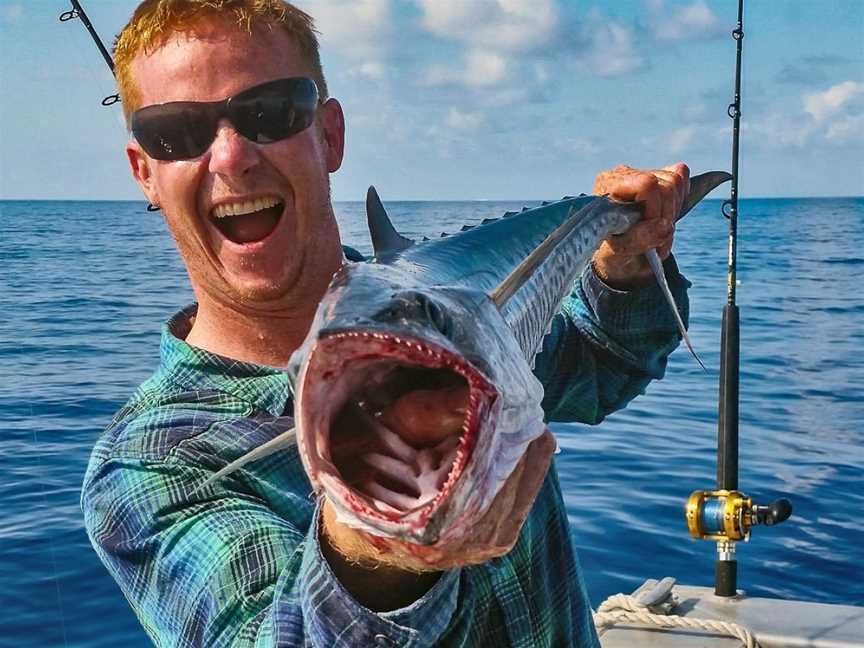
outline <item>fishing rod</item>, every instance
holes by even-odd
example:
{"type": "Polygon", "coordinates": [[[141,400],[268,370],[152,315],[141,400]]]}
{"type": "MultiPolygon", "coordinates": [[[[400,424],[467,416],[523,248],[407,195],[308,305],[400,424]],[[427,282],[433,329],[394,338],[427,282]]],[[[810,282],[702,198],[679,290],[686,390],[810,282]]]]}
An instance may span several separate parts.
{"type": "Polygon", "coordinates": [[[737,235],[740,121],[741,117],[741,77],[743,38],[743,0],[738,0],[737,24],[731,35],[736,42],[736,67],[734,97],[726,112],[733,122],[732,161],[732,177],[730,198],[724,201],[721,208],[723,214],[729,221],[727,281],[727,301],[723,310],[721,332],[717,462],[717,489],[713,491],[694,491],[686,504],[686,517],[689,531],[694,538],[717,541],[717,558],[715,562],[715,596],[730,597],[737,595],[737,562],[735,556],[735,542],[749,540],[751,527],[758,524],[773,525],[784,521],[791,515],[792,509],[790,501],[782,497],[769,505],[758,505],[738,490],[739,384],[740,360],[740,335],[739,310],[736,303],[737,235]]]}
{"type": "MultiPolygon", "coordinates": [[[[729,222],[727,285],[727,302],[723,309],[721,329],[717,463],[717,489],[735,491],[738,487],[739,380],[740,360],[740,334],[739,311],[736,300],[738,188],[739,168],[739,145],[741,110],[741,73],[743,42],[743,0],[739,0],[737,24],[731,35],[736,42],[736,62],[735,87],[733,101],[727,108],[727,113],[733,121],[732,156],[732,176],[730,198],[723,202],[721,209],[729,222]]],[[[721,543],[717,547],[718,556],[715,565],[715,593],[720,596],[733,596],[737,588],[737,564],[734,553],[734,543],[721,543]]]]}
{"type": "MultiPolygon", "coordinates": [[[[114,63],[111,56],[92,24],[83,8],[77,0],[70,0],[72,9],[62,13],[59,17],[60,22],[65,22],[75,19],[80,19],[88,31],[113,75],[114,73],[114,63]]],[[[119,93],[105,97],[101,102],[103,106],[109,106],[114,104],[120,102],[119,93]]]]}
{"type": "MultiPolygon", "coordinates": [[[[63,12],[59,17],[60,22],[65,22],[75,19],[80,19],[88,31],[113,75],[115,75],[115,67],[113,59],[96,31],[83,8],[77,0],[70,0],[73,9],[63,12]]],[[[121,101],[119,93],[115,93],[104,98],[100,103],[104,106],[110,106],[121,101]]],[[[152,212],[159,211],[160,208],[149,203],[146,210],[152,212]]]]}

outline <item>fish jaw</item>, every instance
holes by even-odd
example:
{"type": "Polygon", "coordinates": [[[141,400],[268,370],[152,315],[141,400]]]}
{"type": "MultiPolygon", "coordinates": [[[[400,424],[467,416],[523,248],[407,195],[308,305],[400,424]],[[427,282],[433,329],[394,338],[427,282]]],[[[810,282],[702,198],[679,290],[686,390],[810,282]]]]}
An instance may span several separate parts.
{"type": "MultiPolygon", "coordinates": [[[[523,355],[510,327],[486,293],[469,288],[426,284],[418,275],[386,264],[347,264],[334,278],[317,311],[305,341],[292,356],[288,369],[294,387],[295,419],[298,450],[313,487],[327,497],[341,524],[363,532],[379,544],[386,541],[408,546],[413,554],[445,553],[479,535],[475,526],[484,516],[532,443],[546,432],[542,407],[543,389],[523,355]],[[368,456],[370,443],[375,447],[392,432],[382,433],[377,416],[404,393],[417,391],[417,374],[423,383],[428,372],[444,373],[447,380],[455,379],[468,389],[468,400],[474,399],[473,405],[465,407],[469,428],[459,433],[452,463],[462,470],[447,470],[439,486],[450,489],[438,498],[440,488],[430,497],[392,511],[376,505],[369,497],[371,490],[357,488],[364,478],[363,469],[338,458],[368,456]],[[386,375],[395,368],[409,372],[410,380],[399,394],[400,382],[386,375]],[[461,449],[464,464],[456,464],[456,455],[461,449]]],[[[504,527],[508,515],[499,509],[497,521],[504,527]]],[[[487,516],[484,522],[487,529],[496,522],[487,516]]],[[[389,449],[406,449],[395,441],[389,449]]]]}
{"type": "Polygon", "coordinates": [[[351,330],[343,332],[331,332],[315,341],[299,374],[297,384],[295,420],[298,431],[298,447],[313,487],[323,489],[333,505],[339,521],[374,535],[397,539],[421,545],[434,544],[457,510],[461,519],[479,513],[479,497],[473,509],[463,507],[467,493],[462,478],[473,457],[478,438],[493,435],[500,409],[498,393],[486,376],[465,358],[444,346],[425,340],[376,331],[351,330]],[[445,371],[462,378],[468,387],[468,402],[457,446],[438,471],[435,487],[418,493],[411,504],[399,506],[393,504],[394,497],[378,498],[347,483],[334,457],[331,432],[335,419],[357,393],[386,378],[387,373],[404,367],[424,371],[445,371]]]}

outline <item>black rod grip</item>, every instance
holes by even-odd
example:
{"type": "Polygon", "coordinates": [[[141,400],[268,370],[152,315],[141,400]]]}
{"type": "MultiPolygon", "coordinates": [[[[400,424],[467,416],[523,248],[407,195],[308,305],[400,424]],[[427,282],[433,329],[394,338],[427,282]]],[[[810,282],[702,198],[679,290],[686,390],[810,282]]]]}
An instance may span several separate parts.
{"type": "Polygon", "coordinates": [[[715,595],[725,597],[731,597],[737,595],[737,561],[716,560],[715,563],[715,595]]]}
{"type": "Polygon", "coordinates": [[[719,489],[736,490],[738,486],[738,440],[739,418],[739,310],[735,304],[726,304],[723,309],[721,342],[718,434],[717,475],[717,485],[719,489]]]}

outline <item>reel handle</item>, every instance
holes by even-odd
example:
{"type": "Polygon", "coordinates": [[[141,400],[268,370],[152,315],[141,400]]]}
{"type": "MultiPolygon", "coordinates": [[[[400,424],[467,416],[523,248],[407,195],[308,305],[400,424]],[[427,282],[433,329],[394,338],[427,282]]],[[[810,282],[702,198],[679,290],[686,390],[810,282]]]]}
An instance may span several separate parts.
{"type": "Polygon", "coordinates": [[[768,505],[754,505],[753,509],[753,513],[756,523],[771,526],[778,524],[786,520],[791,516],[792,510],[792,504],[787,498],[781,498],[768,505]]]}

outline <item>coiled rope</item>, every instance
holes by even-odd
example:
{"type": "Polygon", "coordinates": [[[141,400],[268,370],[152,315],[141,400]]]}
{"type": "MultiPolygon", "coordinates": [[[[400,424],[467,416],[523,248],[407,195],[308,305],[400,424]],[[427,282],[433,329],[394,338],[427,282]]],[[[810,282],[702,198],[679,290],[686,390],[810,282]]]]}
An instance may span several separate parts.
{"type": "Polygon", "coordinates": [[[679,628],[701,630],[717,634],[730,636],[738,639],[745,648],[761,648],[752,632],[739,624],[714,620],[685,617],[672,614],[659,614],[651,611],[659,609],[664,610],[663,606],[645,605],[632,596],[619,593],[611,596],[604,601],[593,615],[594,622],[599,636],[615,624],[640,624],[668,629],[679,628]]]}

